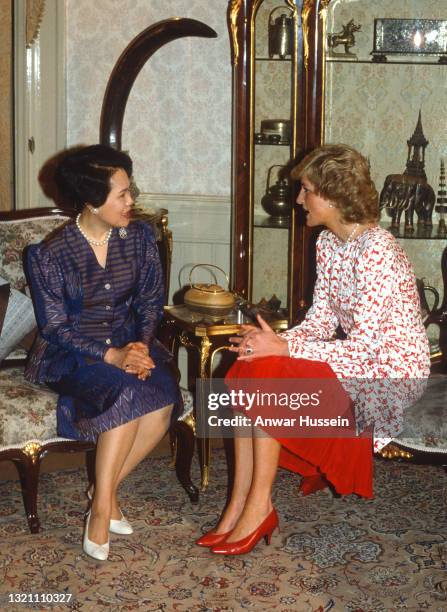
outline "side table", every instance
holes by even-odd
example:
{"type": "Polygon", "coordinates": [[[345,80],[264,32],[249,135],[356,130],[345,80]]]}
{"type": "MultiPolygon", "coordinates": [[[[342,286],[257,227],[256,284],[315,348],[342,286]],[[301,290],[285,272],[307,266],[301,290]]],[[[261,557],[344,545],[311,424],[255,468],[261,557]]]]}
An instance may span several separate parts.
{"type": "MultiPolygon", "coordinates": [[[[166,306],[164,310],[165,315],[164,322],[165,345],[169,347],[176,358],[181,345],[189,351],[194,351],[198,357],[198,364],[192,373],[194,378],[207,379],[212,377],[215,356],[220,352],[229,348],[229,337],[238,334],[242,323],[250,323],[238,310],[222,318],[207,316],[202,313],[190,311],[185,305],[179,306],[166,306]]],[[[201,474],[201,489],[205,491],[209,483],[210,449],[210,438],[198,438],[198,445],[201,474]]],[[[267,318],[270,325],[276,330],[287,329],[287,321],[273,315],[267,318]]],[[[195,401],[196,415],[203,420],[206,413],[204,405],[195,401]]]]}

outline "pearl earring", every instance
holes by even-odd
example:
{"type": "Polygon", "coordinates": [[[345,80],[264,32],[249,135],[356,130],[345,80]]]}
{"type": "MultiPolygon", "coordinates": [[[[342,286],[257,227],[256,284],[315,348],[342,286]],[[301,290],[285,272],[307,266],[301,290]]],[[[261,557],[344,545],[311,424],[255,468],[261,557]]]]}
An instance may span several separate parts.
{"type": "Polygon", "coordinates": [[[88,210],[93,214],[96,215],[98,214],[98,209],[94,207],[91,205],[87,205],[88,210]]]}

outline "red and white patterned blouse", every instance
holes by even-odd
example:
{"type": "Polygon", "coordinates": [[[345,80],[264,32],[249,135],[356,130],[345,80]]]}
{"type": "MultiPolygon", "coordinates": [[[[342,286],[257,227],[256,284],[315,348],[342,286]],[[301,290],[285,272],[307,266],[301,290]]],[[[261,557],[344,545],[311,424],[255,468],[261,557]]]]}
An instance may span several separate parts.
{"type": "Polygon", "coordinates": [[[430,369],[429,345],[421,314],[414,273],[405,253],[392,235],[387,231],[377,226],[365,231],[356,238],[345,243],[329,230],[322,231],[317,242],[317,278],[312,305],[302,323],[280,335],[288,340],[290,356],[327,362],[355,401],[357,422],[359,431],[368,425],[374,424],[375,450],[380,449],[389,441],[382,438],[393,438],[402,430],[403,410],[422,395],[430,369]],[[345,340],[333,339],[334,333],[339,324],[347,336],[345,340]]]}

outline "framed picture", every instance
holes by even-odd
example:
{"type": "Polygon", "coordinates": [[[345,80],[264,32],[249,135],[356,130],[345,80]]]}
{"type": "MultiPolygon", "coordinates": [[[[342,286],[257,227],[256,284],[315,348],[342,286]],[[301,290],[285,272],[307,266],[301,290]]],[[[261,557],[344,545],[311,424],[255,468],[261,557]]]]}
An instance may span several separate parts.
{"type": "Polygon", "coordinates": [[[441,20],[419,19],[406,19],[376,18],[374,21],[374,45],[373,54],[427,54],[440,55],[447,54],[447,21],[441,20]]]}

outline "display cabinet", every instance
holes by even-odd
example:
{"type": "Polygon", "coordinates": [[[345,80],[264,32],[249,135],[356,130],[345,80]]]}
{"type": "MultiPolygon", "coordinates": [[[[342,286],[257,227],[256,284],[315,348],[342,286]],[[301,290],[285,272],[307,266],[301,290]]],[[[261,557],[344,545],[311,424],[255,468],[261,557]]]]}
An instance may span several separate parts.
{"type": "Polygon", "coordinates": [[[249,300],[258,303],[261,299],[270,300],[274,294],[281,302],[281,311],[287,319],[294,320],[297,315],[297,304],[302,292],[302,274],[297,270],[302,262],[298,253],[304,229],[303,221],[295,204],[296,189],[287,179],[289,163],[300,153],[300,138],[297,119],[301,113],[299,85],[301,80],[303,44],[301,22],[302,0],[233,0],[229,5],[229,22],[233,67],[233,196],[234,208],[232,234],[233,238],[232,278],[233,288],[249,300]]]}
{"type": "MultiPolygon", "coordinates": [[[[267,187],[267,173],[274,164],[284,165],[324,142],[344,142],[362,151],[370,160],[372,176],[380,193],[389,174],[403,174],[406,168],[409,140],[417,129],[419,112],[425,138],[429,143],[424,151],[426,179],[437,194],[441,159],[447,155],[447,116],[443,107],[447,92],[446,63],[447,44],[442,19],[446,17],[443,4],[432,0],[378,0],[372,3],[368,0],[233,0],[229,5],[229,24],[233,61],[233,143],[233,250],[232,275],[234,288],[255,302],[276,292],[285,306],[290,323],[300,320],[310,304],[314,280],[314,249],[316,232],[307,229],[299,206],[295,204],[296,186],[291,185],[288,194],[291,210],[289,217],[276,221],[267,215],[261,204],[267,187]],[[268,51],[269,21],[274,23],[284,13],[293,17],[293,50],[287,58],[270,57],[268,51]],[[422,20],[422,35],[428,26],[439,29],[436,53],[418,53],[417,31],[401,54],[395,42],[412,20],[422,20]],[[290,146],[282,142],[272,143],[260,134],[262,122],[268,119],[285,119],[290,116],[291,124],[290,146]],[[393,27],[400,28],[390,46],[391,54],[378,53],[383,47],[376,34],[386,20],[393,20],[393,27]]],[[[393,230],[410,256],[418,276],[423,276],[442,293],[443,283],[440,261],[445,239],[438,229],[439,216],[435,207],[432,212],[434,227],[428,230],[415,226],[414,232],[405,231],[403,214],[401,226],[393,230]]],[[[384,210],[381,221],[388,229],[391,225],[391,218],[384,210]]],[[[423,40],[421,50],[431,50],[423,40]]]]}
{"type": "Polygon", "coordinates": [[[378,0],[372,3],[368,0],[313,0],[307,3],[308,11],[303,21],[309,58],[304,68],[306,91],[315,93],[309,102],[313,107],[314,116],[307,128],[309,143],[344,142],[363,152],[370,160],[371,172],[383,204],[381,224],[395,235],[411,260],[417,277],[424,277],[426,283],[435,287],[443,297],[441,307],[431,315],[430,321],[436,325],[428,331],[433,343],[439,341],[443,355],[447,355],[447,265],[446,235],[442,209],[446,181],[442,177],[443,160],[447,154],[447,118],[444,101],[447,93],[447,45],[445,4],[431,0],[378,0]],[[431,224],[425,225],[421,217],[419,207],[415,205],[413,226],[405,217],[414,205],[410,198],[394,197],[391,209],[385,193],[391,177],[414,181],[428,194],[420,209],[429,213],[431,224]],[[396,222],[396,205],[403,208],[400,223],[396,222]],[[434,47],[429,45],[430,40],[437,42],[434,47]],[[348,39],[352,47],[343,45],[348,39]]]}

